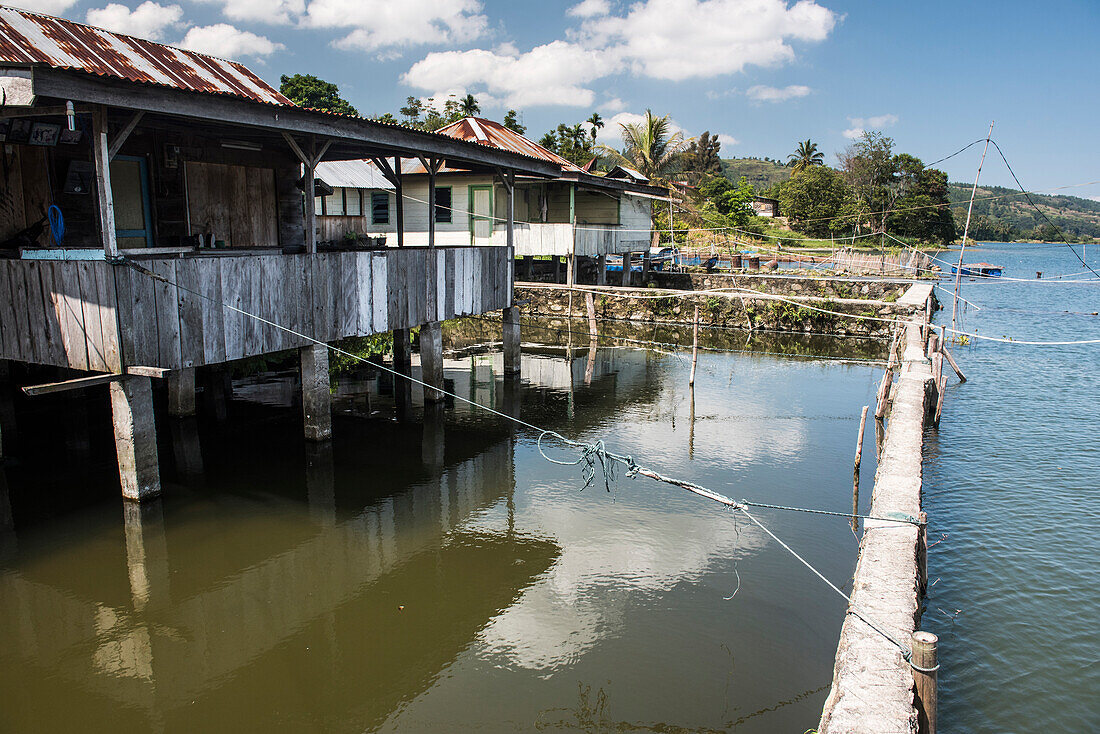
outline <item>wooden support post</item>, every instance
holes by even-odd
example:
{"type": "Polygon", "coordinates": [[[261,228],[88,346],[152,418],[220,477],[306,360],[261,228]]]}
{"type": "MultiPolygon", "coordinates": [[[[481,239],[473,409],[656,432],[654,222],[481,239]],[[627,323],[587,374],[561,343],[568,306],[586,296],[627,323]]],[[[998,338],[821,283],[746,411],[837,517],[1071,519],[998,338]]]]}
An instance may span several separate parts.
{"type": "Polygon", "coordinates": [[[401,158],[395,155],[393,172],[394,174],[395,198],[395,208],[397,244],[399,248],[404,247],[404,207],[403,182],[401,170],[401,158]]]}
{"type": "Polygon", "coordinates": [[[440,476],[445,464],[445,438],[444,405],[430,405],[425,407],[422,430],[421,453],[422,464],[426,467],[432,476],[440,476]]]}
{"type": "Polygon", "coordinates": [[[196,414],[196,399],[195,368],[186,368],[179,370],[172,371],[168,376],[169,408],[169,415],[176,417],[192,416],[196,414]]]}
{"type": "Polygon", "coordinates": [[[689,381],[689,386],[693,386],[695,381],[698,353],[699,317],[699,308],[696,304],[694,314],[693,329],[692,363],[689,381]]]}
{"type": "Polygon", "coordinates": [[[126,557],[132,604],[135,611],[141,612],[147,609],[163,609],[170,601],[170,574],[162,505],[160,500],[140,503],[124,503],[123,512],[126,557]]]}
{"type": "Polygon", "coordinates": [[[5,456],[13,456],[15,452],[17,428],[13,397],[14,387],[4,384],[0,384],[0,463],[3,463],[5,456]]]}
{"type": "Polygon", "coordinates": [[[571,289],[575,282],[575,256],[571,254],[566,257],[566,283],[571,289]]]}
{"type": "Polygon", "coordinates": [[[503,326],[503,333],[502,337],[504,357],[504,372],[505,376],[520,374],[521,365],[521,336],[519,312],[515,306],[502,310],[503,326]]]}
{"type": "Polygon", "coordinates": [[[424,387],[424,403],[442,402],[445,396],[442,392],[444,375],[443,367],[441,322],[435,321],[422,325],[419,334],[419,345],[421,365],[422,380],[428,387],[424,387]]]}
{"type": "Polygon", "coordinates": [[[159,495],[161,491],[151,379],[147,377],[129,377],[124,380],[110,383],[110,391],[115,441],[123,498],[138,501],[149,500],[159,495]]]}
{"type": "Polygon", "coordinates": [[[170,421],[170,428],[172,444],[176,467],[178,473],[193,480],[200,478],[203,473],[203,462],[197,418],[191,416],[170,421]]]}
{"type": "Polygon", "coordinates": [[[598,338],[598,334],[596,316],[594,302],[594,294],[589,290],[586,294],[586,308],[588,319],[590,340],[594,343],[598,338]]]}
{"type": "Polygon", "coordinates": [[[101,104],[94,108],[92,116],[93,130],[93,140],[98,210],[102,245],[107,257],[112,258],[118,256],[113,198],[110,175],[110,149],[107,136],[107,108],[101,104]]]}
{"type": "Polygon", "coordinates": [[[892,380],[892,371],[888,368],[884,374],[876,396],[876,406],[875,419],[882,420],[886,413],[888,406],[888,400],[889,390],[892,380]]]}
{"type": "Polygon", "coordinates": [[[562,258],[556,255],[552,257],[554,275],[553,280],[554,283],[558,283],[562,281],[561,262],[562,258]]]}
{"type": "Polygon", "coordinates": [[[523,257],[524,273],[524,280],[528,282],[532,281],[534,275],[533,256],[528,255],[523,257]]]}
{"type": "Polygon", "coordinates": [[[600,255],[597,259],[597,285],[602,286],[607,286],[607,259],[606,255],[600,255]]]}
{"type": "Polygon", "coordinates": [[[322,441],[330,439],[332,432],[331,421],[331,402],[328,347],[324,344],[313,344],[299,350],[305,438],[310,441],[322,441]]]}
{"type": "Polygon", "coordinates": [[[642,269],[642,285],[644,286],[648,280],[651,267],[651,252],[647,250],[643,252],[642,269]]]}
{"type": "Polygon", "coordinates": [[[228,391],[226,387],[227,371],[220,368],[210,368],[205,372],[204,387],[204,401],[208,414],[212,415],[217,421],[224,421],[227,415],[226,406],[227,400],[231,395],[231,385],[228,391]]]}
{"type": "Polygon", "coordinates": [[[409,329],[395,329],[393,332],[393,366],[394,370],[406,375],[410,374],[411,364],[411,357],[410,334],[409,329]]]}
{"type": "Polygon", "coordinates": [[[918,519],[920,523],[920,536],[918,542],[918,588],[921,599],[926,595],[928,582],[928,556],[927,513],[923,511],[919,513],[918,519]]]}
{"type": "Polygon", "coordinates": [[[915,685],[916,700],[918,715],[918,731],[922,734],[935,734],[937,727],[937,703],[938,637],[932,633],[918,630],[912,633],[911,640],[913,674],[915,685]]]}
{"type": "Polygon", "coordinates": [[[310,159],[304,162],[304,197],[305,201],[304,220],[306,250],[307,254],[315,254],[317,250],[315,199],[316,195],[315,188],[316,163],[312,160],[314,143],[311,138],[311,146],[310,159]]]}
{"type": "Polygon", "coordinates": [[[622,254],[623,269],[621,283],[622,286],[627,287],[631,286],[631,263],[632,253],[628,252],[622,254]]]}

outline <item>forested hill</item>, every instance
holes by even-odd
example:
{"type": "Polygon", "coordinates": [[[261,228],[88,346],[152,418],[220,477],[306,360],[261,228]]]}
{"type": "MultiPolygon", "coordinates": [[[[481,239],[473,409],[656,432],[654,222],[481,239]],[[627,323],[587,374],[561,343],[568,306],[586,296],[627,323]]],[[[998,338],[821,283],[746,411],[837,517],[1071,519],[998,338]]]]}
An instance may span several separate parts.
{"type": "Polygon", "coordinates": [[[792,169],[776,161],[765,160],[754,158],[734,158],[721,160],[723,174],[734,183],[738,182],[743,175],[756,192],[760,192],[786,180],[790,178],[792,169]]]}
{"type": "MultiPolygon", "coordinates": [[[[980,240],[1007,241],[1022,239],[1057,241],[1058,235],[1018,190],[994,186],[978,186],[971,225],[971,237],[980,240]]],[[[1053,223],[1072,241],[1084,241],[1100,239],[1100,202],[1067,195],[1048,195],[1032,194],[1031,198],[1053,223]]],[[[972,184],[950,183],[949,194],[958,234],[962,235],[972,184]]]]}

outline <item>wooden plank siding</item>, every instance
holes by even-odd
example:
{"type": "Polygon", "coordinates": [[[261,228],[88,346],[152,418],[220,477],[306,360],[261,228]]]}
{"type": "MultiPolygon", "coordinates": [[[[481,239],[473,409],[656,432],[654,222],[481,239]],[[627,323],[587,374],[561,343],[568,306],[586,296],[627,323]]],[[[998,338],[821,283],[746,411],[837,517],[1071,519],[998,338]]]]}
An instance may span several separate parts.
{"type": "Polygon", "coordinates": [[[143,260],[139,264],[171,282],[167,283],[125,266],[99,261],[48,261],[0,260],[0,358],[102,372],[121,372],[127,365],[175,369],[213,364],[307,345],[307,340],[214,303],[225,303],[311,337],[327,341],[419,326],[425,322],[493,311],[511,305],[510,257],[504,247],[461,247],[287,255],[223,256],[143,260]]]}

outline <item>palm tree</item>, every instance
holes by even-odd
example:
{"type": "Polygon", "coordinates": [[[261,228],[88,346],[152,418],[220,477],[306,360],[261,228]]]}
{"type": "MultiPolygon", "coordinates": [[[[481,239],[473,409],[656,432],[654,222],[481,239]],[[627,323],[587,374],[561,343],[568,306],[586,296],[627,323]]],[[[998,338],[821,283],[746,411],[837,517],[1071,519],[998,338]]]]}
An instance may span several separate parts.
{"type": "Polygon", "coordinates": [[[600,153],[618,164],[633,168],[651,180],[667,178],[676,168],[687,145],[682,132],[678,131],[673,133],[669,116],[657,117],[648,108],[644,119],[634,123],[620,123],[624,151],[620,152],[606,146],[599,146],[600,153]]]}
{"type": "Polygon", "coordinates": [[[824,154],[818,151],[818,146],[809,139],[799,143],[795,152],[788,156],[788,161],[786,165],[794,167],[794,173],[797,173],[808,167],[820,165],[824,165],[824,154]]]}
{"type": "Polygon", "coordinates": [[[591,136],[593,141],[595,141],[599,130],[603,128],[605,124],[602,117],[598,112],[594,112],[586,121],[591,127],[591,136]]]}
{"type": "Polygon", "coordinates": [[[475,116],[481,112],[479,103],[475,97],[471,94],[468,94],[460,100],[460,106],[463,117],[470,117],[475,116]]]}

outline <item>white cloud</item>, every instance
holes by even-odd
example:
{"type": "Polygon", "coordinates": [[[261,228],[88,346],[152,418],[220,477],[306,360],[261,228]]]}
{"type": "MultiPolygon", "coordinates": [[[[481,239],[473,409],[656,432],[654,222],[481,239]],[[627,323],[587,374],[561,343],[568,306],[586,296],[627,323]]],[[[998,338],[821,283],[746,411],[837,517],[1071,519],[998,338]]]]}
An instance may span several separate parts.
{"type": "Polygon", "coordinates": [[[791,85],[781,88],[759,85],[748,88],[746,93],[749,98],[758,102],[779,102],[806,96],[812,93],[812,88],[802,85],[791,85]]]}
{"type": "Polygon", "coordinates": [[[609,15],[611,8],[608,0],[584,0],[571,8],[567,11],[569,15],[579,17],[586,18],[609,15]]]}
{"type": "MultiPolygon", "coordinates": [[[[631,112],[621,112],[608,119],[604,128],[599,131],[597,141],[615,148],[620,148],[622,144],[622,126],[642,122],[646,119],[645,115],[631,112]]],[[[669,123],[670,135],[680,132],[686,140],[692,137],[682,126],[670,118],[669,123]]]]}
{"type": "Polygon", "coordinates": [[[852,127],[844,130],[842,134],[845,138],[853,140],[861,138],[867,129],[878,130],[895,125],[899,120],[898,116],[890,113],[866,118],[858,117],[849,117],[848,119],[852,127]]]}
{"type": "Polygon", "coordinates": [[[587,19],[575,35],[577,40],[591,47],[606,48],[628,63],[635,74],[674,81],[697,77],[708,77],[740,71],[749,65],[774,66],[791,61],[795,56],[789,41],[820,41],[826,38],[837,22],[837,14],[811,0],[800,0],[790,7],[785,0],[645,0],[631,5],[626,15],[611,15],[587,19]]]}
{"type": "Polygon", "coordinates": [[[116,32],[156,41],[163,40],[165,31],[180,24],[183,16],[183,9],[178,5],[163,6],[147,0],[131,11],[126,5],[111,3],[102,8],[89,10],[86,15],[86,22],[91,25],[116,32]]]}
{"type": "Polygon", "coordinates": [[[600,104],[598,110],[603,113],[615,114],[624,110],[627,105],[623,100],[617,97],[607,99],[607,100],[600,104]]]}
{"type": "Polygon", "coordinates": [[[398,0],[311,0],[301,21],[303,25],[316,28],[351,28],[350,33],[334,43],[339,48],[371,51],[390,46],[408,46],[464,43],[478,39],[487,33],[488,21],[478,0],[398,0]]]}
{"type": "Polygon", "coordinates": [[[714,101],[731,96],[737,93],[737,88],[730,88],[722,91],[713,90],[709,90],[704,94],[708,100],[714,101]]]}
{"type": "Polygon", "coordinates": [[[33,12],[52,15],[60,15],[76,4],[76,0],[13,0],[4,4],[33,12]]]}
{"type": "Polygon", "coordinates": [[[214,25],[191,28],[179,45],[186,49],[219,57],[232,59],[245,56],[260,57],[266,56],[285,47],[280,43],[273,42],[265,37],[241,30],[229,24],[220,23],[214,25]]]}
{"type": "Polygon", "coordinates": [[[719,142],[722,145],[726,147],[732,147],[739,144],[740,141],[732,136],[725,134],[718,134],[717,138],[719,142]]]}
{"type": "Polygon", "coordinates": [[[497,53],[481,49],[432,53],[412,66],[402,78],[404,83],[417,88],[434,91],[459,87],[475,90],[475,94],[485,93],[500,98],[504,105],[517,108],[550,105],[592,107],[596,93],[583,85],[607,74],[608,61],[601,52],[586,49],[564,41],[556,41],[519,54],[497,53]]]}

